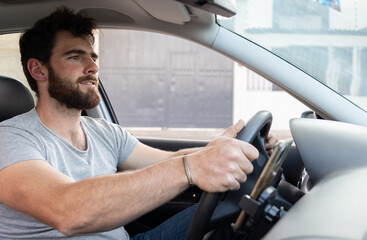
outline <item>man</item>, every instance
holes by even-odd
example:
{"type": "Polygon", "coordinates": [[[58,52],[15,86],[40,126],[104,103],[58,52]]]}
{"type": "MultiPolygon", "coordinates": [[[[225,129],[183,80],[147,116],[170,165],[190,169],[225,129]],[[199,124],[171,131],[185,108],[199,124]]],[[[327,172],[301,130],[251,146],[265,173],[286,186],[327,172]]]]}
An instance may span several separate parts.
{"type": "MultiPolygon", "coordinates": [[[[40,20],[21,36],[20,43],[22,65],[29,84],[39,98],[35,109],[0,124],[0,238],[11,238],[48,239],[68,236],[75,239],[129,239],[123,226],[173,198],[189,187],[191,183],[208,192],[220,192],[238,189],[253,168],[251,162],[258,157],[258,151],[251,145],[233,138],[244,126],[243,120],[228,128],[222,136],[209,143],[206,147],[170,152],[154,149],[139,142],[121,127],[101,119],[81,117],[81,111],[98,105],[100,98],[98,92],[98,68],[96,61],[98,57],[93,48],[94,39],[92,31],[97,27],[94,20],[61,7],[47,17],[40,20]]],[[[172,222],[138,237],[148,236],[155,240],[164,231],[165,239],[173,239],[172,232],[179,239],[184,237],[192,212],[187,211],[175,219],[185,219],[184,227],[172,226],[172,222]]],[[[269,148],[276,143],[272,137],[269,148]]]]}

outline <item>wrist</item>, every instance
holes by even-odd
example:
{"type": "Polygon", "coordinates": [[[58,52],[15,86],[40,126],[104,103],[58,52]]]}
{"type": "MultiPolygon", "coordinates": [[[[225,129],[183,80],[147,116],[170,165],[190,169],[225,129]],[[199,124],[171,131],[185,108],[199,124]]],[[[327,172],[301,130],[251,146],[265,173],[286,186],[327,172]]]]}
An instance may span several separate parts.
{"type": "Polygon", "coordinates": [[[183,159],[184,167],[187,179],[190,187],[194,186],[194,182],[192,176],[191,171],[188,160],[188,155],[186,154],[184,154],[183,159]]]}

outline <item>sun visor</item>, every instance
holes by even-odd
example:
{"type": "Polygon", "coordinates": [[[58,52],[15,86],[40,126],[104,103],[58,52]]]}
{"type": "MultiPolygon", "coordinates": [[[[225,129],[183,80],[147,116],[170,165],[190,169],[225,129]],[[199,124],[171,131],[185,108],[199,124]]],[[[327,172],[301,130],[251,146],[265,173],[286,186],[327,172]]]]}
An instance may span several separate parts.
{"type": "Polygon", "coordinates": [[[225,17],[231,17],[235,15],[236,13],[236,2],[233,0],[176,0],[178,1],[186,4],[203,10],[211,13],[225,17]]]}
{"type": "Polygon", "coordinates": [[[168,0],[135,0],[141,7],[151,15],[157,19],[167,22],[182,25],[187,22],[191,21],[191,17],[187,9],[184,4],[176,1],[168,0]]]}

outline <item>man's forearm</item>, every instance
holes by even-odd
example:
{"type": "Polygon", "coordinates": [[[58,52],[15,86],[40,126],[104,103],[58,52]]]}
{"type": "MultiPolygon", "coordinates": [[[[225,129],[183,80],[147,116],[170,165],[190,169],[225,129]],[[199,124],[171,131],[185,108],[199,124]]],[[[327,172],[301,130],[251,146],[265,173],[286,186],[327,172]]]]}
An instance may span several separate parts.
{"type": "Polygon", "coordinates": [[[63,223],[58,227],[60,231],[68,235],[87,232],[106,231],[123,225],[133,220],[168,201],[186,189],[188,185],[182,160],[179,156],[178,157],[156,164],[144,169],[107,176],[92,178],[71,184],[65,189],[65,193],[60,200],[60,205],[64,205],[67,224],[63,223]]]}
{"type": "Polygon", "coordinates": [[[194,148],[188,148],[179,150],[175,152],[172,152],[171,157],[177,157],[185,155],[183,154],[188,154],[198,151],[202,149],[202,147],[196,147],[194,148]]]}

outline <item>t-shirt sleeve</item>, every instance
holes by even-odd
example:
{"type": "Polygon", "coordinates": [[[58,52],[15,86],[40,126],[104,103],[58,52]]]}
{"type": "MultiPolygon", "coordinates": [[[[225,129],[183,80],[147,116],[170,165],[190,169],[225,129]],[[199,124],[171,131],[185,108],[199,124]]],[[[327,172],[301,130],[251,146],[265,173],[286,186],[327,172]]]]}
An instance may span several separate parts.
{"type": "Polygon", "coordinates": [[[125,129],[120,126],[116,125],[115,125],[118,129],[117,131],[119,132],[117,140],[118,144],[118,148],[119,154],[118,162],[117,166],[121,166],[127,159],[130,155],[136,146],[138,142],[138,140],[133,136],[125,129]]]}
{"type": "Polygon", "coordinates": [[[44,157],[42,153],[41,147],[38,142],[36,138],[31,134],[25,131],[14,128],[6,127],[0,127],[0,170],[1,170],[9,166],[23,161],[39,159],[44,160],[44,157]]]}

